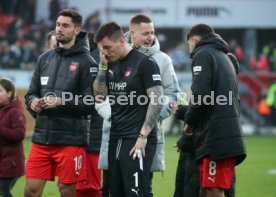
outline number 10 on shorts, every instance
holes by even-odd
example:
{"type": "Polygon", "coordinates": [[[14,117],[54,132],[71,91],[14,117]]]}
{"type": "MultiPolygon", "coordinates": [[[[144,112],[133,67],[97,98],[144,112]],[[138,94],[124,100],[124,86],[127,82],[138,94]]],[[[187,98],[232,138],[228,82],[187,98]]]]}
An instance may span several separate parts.
{"type": "Polygon", "coordinates": [[[78,156],[77,155],[74,159],[75,163],[75,172],[78,176],[80,174],[80,170],[82,165],[82,155],[78,156]]]}

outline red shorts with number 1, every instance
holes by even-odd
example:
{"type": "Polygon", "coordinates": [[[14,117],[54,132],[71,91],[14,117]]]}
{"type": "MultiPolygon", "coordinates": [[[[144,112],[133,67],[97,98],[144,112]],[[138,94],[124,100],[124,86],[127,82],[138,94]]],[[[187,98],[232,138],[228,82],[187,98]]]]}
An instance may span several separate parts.
{"type": "Polygon", "coordinates": [[[32,144],[32,146],[29,157],[27,161],[26,172],[26,177],[29,179],[38,179],[49,180],[53,181],[55,179],[55,175],[59,177],[59,183],[64,184],[68,184],[77,182],[82,181],[86,179],[86,153],[84,147],[72,146],[50,145],[48,146],[36,144],[32,144]]]}
{"type": "Polygon", "coordinates": [[[202,187],[205,188],[216,188],[229,189],[231,186],[232,179],[234,175],[235,159],[234,157],[226,158],[221,160],[213,161],[211,160],[209,155],[205,157],[204,157],[200,164],[200,182],[202,187]]]}

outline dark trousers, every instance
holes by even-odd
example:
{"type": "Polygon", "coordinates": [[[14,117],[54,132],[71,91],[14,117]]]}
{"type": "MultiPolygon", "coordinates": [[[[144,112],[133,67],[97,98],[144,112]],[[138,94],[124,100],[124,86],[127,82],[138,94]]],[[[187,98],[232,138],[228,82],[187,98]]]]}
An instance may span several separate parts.
{"type": "Polygon", "coordinates": [[[108,155],[109,176],[110,184],[110,191],[111,197],[146,197],[148,191],[150,171],[153,159],[156,149],[156,144],[147,144],[145,152],[145,157],[143,157],[143,162],[136,158],[134,161],[131,154],[131,156],[128,154],[135,144],[137,140],[124,140],[120,139],[118,140],[110,140],[109,144],[108,155]]]}
{"type": "Polygon", "coordinates": [[[0,196],[5,197],[13,197],[11,193],[11,190],[15,184],[18,178],[19,177],[14,177],[10,178],[0,178],[0,196]]]}
{"type": "Polygon", "coordinates": [[[110,194],[109,189],[110,191],[109,181],[108,174],[109,174],[108,170],[103,170],[102,183],[102,187],[101,191],[102,197],[110,197],[110,194]]]}
{"type": "Polygon", "coordinates": [[[153,173],[154,172],[150,172],[149,181],[148,192],[147,197],[153,197],[152,187],[153,173]]]}

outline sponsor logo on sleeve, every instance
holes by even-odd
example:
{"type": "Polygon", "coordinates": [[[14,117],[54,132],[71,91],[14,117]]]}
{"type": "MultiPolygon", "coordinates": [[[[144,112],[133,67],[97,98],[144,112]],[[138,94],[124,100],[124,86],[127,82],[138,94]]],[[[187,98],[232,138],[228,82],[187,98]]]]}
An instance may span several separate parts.
{"type": "Polygon", "coordinates": [[[202,66],[194,66],[193,68],[193,72],[200,72],[202,70],[202,66]]]}
{"type": "Polygon", "coordinates": [[[90,67],[90,73],[97,73],[98,69],[99,68],[94,67],[90,67]]]}
{"type": "Polygon", "coordinates": [[[49,77],[47,76],[43,76],[45,77],[40,77],[41,85],[47,85],[49,77]]]}
{"type": "Polygon", "coordinates": [[[161,76],[158,74],[154,74],[152,75],[153,81],[161,81],[161,76]]]}

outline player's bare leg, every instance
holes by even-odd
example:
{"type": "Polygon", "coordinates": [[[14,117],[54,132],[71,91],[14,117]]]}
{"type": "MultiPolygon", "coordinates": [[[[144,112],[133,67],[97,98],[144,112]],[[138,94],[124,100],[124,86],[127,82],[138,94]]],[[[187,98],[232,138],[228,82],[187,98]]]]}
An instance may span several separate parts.
{"type": "Polygon", "coordinates": [[[225,197],[224,192],[224,190],[220,188],[205,188],[203,189],[202,190],[201,197],[225,197]]]}
{"type": "Polygon", "coordinates": [[[60,184],[59,187],[59,192],[60,190],[61,197],[76,197],[76,184],[74,183],[70,184],[60,184]]]}
{"type": "Polygon", "coordinates": [[[43,191],[46,181],[47,180],[35,179],[26,179],[26,183],[24,192],[24,196],[27,197],[40,197],[43,191]]]}

